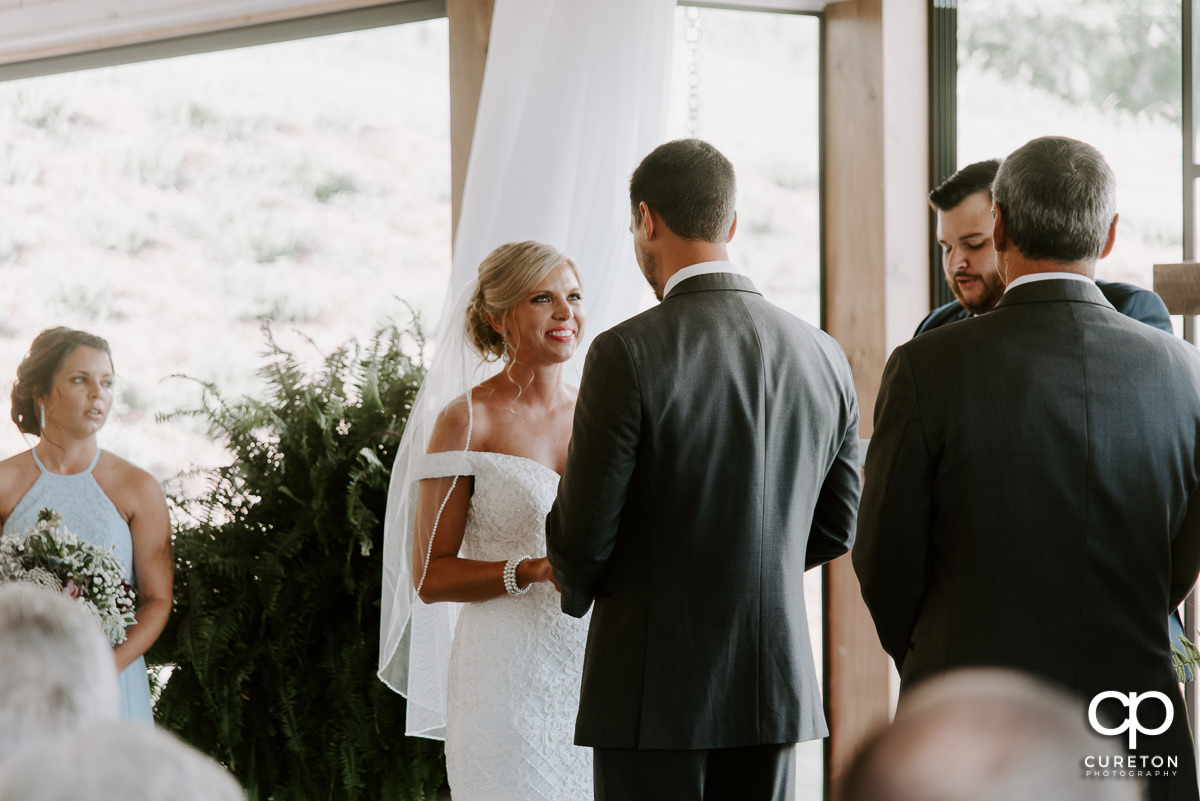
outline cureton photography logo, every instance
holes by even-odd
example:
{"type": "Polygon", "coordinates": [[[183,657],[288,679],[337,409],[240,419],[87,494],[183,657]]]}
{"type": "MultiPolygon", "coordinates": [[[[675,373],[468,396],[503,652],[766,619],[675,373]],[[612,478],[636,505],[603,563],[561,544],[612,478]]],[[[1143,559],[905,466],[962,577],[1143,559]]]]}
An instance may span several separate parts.
{"type": "MultiPolygon", "coordinates": [[[[1138,737],[1151,738],[1168,731],[1174,719],[1174,707],[1169,697],[1161,692],[1151,691],[1142,693],[1130,692],[1104,691],[1093,697],[1088,707],[1088,721],[1093,730],[1104,736],[1114,737],[1125,734],[1130,752],[1138,747],[1138,737]],[[1110,715],[1106,716],[1118,725],[1106,725],[1100,718],[1100,707],[1105,701],[1121,705],[1123,718],[1110,715]],[[1139,713],[1143,703],[1149,703],[1148,709],[1161,709],[1161,723],[1145,726],[1139,713]]],[[[1107,777],[1141,778],[1175,776],[1178,771],[1178,755],[1165,755],[1157,753],[1112,753],[1108,754],[1089,754],[1083,758],[1083,776],[1100,778],[1107,777]]],[[[1152,719],[1158,722],[1160,715],[1153,715],[1152,719]]],[[[1143,742],[1143,751],[1148,749],[1143,742]]]]}

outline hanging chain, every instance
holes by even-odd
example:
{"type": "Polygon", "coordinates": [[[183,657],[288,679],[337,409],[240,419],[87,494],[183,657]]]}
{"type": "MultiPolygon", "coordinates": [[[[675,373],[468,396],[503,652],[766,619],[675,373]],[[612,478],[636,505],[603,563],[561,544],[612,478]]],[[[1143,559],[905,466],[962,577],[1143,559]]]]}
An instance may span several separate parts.
{"type": "Polygon", "coordinates": [[[699,136],[700,126],[700,98],[699,94],[700,80],[700,51],[699,47],[700,33],[700,21],[701,11],[699,7],[689,6],[686,12],[688,21],[685,36],[689,54],[688,71],[688,114],[687,129],[690,137],[695,138],[699,136]]]}

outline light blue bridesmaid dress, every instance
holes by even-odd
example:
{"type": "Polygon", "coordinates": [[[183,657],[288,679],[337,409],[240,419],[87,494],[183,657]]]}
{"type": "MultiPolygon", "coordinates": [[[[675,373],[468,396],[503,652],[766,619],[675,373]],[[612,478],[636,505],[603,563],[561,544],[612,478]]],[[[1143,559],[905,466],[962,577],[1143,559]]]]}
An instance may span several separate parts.
{"type": "MultiPolygon", "coordinates": [[[[129,526],[91,474],[100,456],[100,450],[84,472],[68,475],[57,475],[45,469],[35,451],[30,451],[40,471],[39,479],[21,499],[4,525],[4,535],[24,536],[34,525],[41,510],[48,508],[61,514],[63,527],[80,538],[103,548],[113,547],[115,555],[124,568],[126,580],[136,586],[133,568],[133,547],[129,526]]],[[[153,719],[145,660],[140,656],[120,674],[121,700],[121,718],[151,723],[153,719]]]]}

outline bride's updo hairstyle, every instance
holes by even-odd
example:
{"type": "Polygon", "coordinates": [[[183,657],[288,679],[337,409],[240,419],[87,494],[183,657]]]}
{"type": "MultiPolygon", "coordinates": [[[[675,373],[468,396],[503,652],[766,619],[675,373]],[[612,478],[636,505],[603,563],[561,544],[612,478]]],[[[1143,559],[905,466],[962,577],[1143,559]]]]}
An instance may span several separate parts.
{"type": "MultiPolygon", "coordinates": [[[[493,250],[479,266],[477,290],[467,307],[466,318],[467,341],[489,362],[502,357],[505,350],[505,339],[489,324],[488,315],[500,320],[559,265],[566,262],[575,273],[576,279],[582,282],[577,265],[569,258],[553,246],[531,240],[504,244],[493,250]]],[[[513,350],[519,343],[510,343],[513,350]]]]}
{"type": "Polygon", "coordinates": [[[112,359],[111,349],[106,340],[93,334],[64,327],[43,330],[34,340],[29,351],[19,366],[11,394],[12,407],[11,418],[21,432],[37,436],[42,434],[36,399],[43,397],[50,391],[55,377],[70,354],[79,347],[89,347],[107,354],[112,359]]]}

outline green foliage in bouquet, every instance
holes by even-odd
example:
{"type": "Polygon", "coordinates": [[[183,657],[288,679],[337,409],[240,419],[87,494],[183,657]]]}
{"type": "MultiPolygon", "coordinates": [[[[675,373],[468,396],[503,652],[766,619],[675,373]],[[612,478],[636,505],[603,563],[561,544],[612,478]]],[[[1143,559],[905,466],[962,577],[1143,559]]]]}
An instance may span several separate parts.
{"type": "Polygon", "coordinates": [[[173,666],[155,707],[158,722],[230,767],[253,801],[400,800],[432,798],[445,777],[441,743],[404,737],[405,701],[376,678],[380,619],[382,523],[393,456],[422,376],[419,328],[404,334],[391,324],[377,332],[367,346],[349,345],[331,354],[311,373],[265,331],[272,350],[261,374],[269,387],[266,400],[229,399],[207,384],[197,414],[234,457],[231,465],[206,472],[207,490],[200,498],[171,497],[176,522],[174,611],[164,633],[149,654],[151,663],[173,666]]]}
{"type": "Polygon", "coordinates": [[[17,581],[32,583],[54,592],[63,592],[83,605],[97,620],[110,642],[115,645],[125,641],[127,627],[135,623],[136,595],[131,585],[125,581],[125,570],[111,548],[105,549],[85,540],[81,540],[62,525],[62,515],[48,508],[44,508],[38,513],[35,524],[24,536],[7,536],[0,538],[0,582],[17,581]]]}

